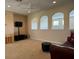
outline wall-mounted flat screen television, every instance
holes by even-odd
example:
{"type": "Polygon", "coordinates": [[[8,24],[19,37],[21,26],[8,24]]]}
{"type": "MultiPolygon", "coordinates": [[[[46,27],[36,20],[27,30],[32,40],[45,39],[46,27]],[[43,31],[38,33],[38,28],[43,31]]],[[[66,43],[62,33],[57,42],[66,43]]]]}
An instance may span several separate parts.
{"type": "Polygon", "coordinates": [[[22,27],[22,22],[18,21],[16,21],[14,25],[16,26],[14,27],[22,27]]]}

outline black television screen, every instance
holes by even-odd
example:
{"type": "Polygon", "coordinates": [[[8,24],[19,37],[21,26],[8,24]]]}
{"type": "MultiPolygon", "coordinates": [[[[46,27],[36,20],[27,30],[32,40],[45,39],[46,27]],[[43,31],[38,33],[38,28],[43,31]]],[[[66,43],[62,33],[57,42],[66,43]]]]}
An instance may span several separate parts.
{"type": "Polygon", "coordinates": [[[22,22],[18,22],[20,21],[16,22],[15,23],[15,27],[22,27],[22,22]]]}

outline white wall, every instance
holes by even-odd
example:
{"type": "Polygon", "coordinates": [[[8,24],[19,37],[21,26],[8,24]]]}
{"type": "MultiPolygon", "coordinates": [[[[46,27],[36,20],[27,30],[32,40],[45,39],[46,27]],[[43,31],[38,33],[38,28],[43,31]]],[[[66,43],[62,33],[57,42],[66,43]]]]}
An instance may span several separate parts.
{"type": "Polygon", "coordinates": [[[69,27],[69,13],[73,8],[74,10],[74,6],[73,3],[71,3],[57,7],[52,8],[52,9],[41,11],[34,13],[30,14],[28,17],[28,28],[30,36],[32,39],[40,40],[44,40],[51,41],[58,42],[62,43],[66,41],[66,39],[70,32],[69,27]],[[51,26],[52,22],[51,24],[52,19],[51,21],[52,17],[52,15],[57,12],[63,12],[64,14],[64,21],[65,23],[64,30],[53,30],[52,31],[51,26]],[[49,24],[49,29],[44,31],[39,29],[39,25],[40,17],[44,15],[46,15],[50,18],[47,19],[49,19],[49,23],[48,26],[49,24]],[[34,31],[31,30],[31,20],[34,18],[36,18],[38,23],[38,30],[34,31]]]}

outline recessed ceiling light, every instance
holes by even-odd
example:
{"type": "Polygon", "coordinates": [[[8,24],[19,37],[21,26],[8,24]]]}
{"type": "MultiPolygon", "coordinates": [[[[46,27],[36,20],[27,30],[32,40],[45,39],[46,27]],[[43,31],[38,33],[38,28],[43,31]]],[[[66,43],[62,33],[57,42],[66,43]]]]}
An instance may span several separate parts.
{"type": "Polygon", "coordinates": [[[57,3],[55,2],[57,1],[53,1],[53,4],[57,3]]]}
{"type": "Polygon", "coordinates": [[[28,13],[31,13],[30,9],[29,11],[28,9],[28,13]]]}
{"type": "Polygon", "coordinates": [[[9,4],[8,7],[11,7],[9,4]]]}

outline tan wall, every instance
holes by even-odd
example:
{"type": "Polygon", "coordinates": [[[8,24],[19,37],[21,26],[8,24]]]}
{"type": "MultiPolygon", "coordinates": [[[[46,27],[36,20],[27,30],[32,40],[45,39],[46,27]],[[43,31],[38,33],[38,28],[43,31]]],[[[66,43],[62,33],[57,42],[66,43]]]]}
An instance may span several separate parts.
{"type": "MultiPolygon", "coordinates": [[[[21,28],[20,26],[20,34],[28,34],[28,32],[27,29],[28,31],[27,27],[28,29],[27,24],[28,26],[27,21],[27,16],[24,15],[14,14],[14,22],[17,21],[21,21],[23,24],[21,28]]],[[[15,35],[18,35],[18,28],[16,26],[14,29],[15,35]]]]}
{"type": "Polygon", "coordinates": [[[5,35],[7,36],[11,36],[14,42],[14,35],[17,35],[18,33],[17,28],[14,27],[14,22],[17,21],[22,21],[23,23],[23,25],[20,29],[20,34],[28,34],[28,30],[27,27],[28,29],[27,24],[28,26],[27,21],[27,16],[17,14],[12,12],[6,11],[5,14],[6,12],[5,17],[5,35]]]}
{"type": "Polygon", "coordinates": [[[55,7],[52,9],[47,10],[34,13],[30,14],[28,17],[28,22],[29,26],[28,24],[29,27],[28,31],[29,29],[29,33],[32,39],[43,40],[51,41],[63,43],[66,39],[69,34],[70,30],[69,32],[69,16],[68,16],[70,11],[74,8],[74,7],[73,3],[71,3],[57,7],[55,7]],[[52,30],[51,27],[51,22],[52,20],[51,19],[52,15],[56,12],[64,12],[64,19],[65,23],[64,30],[52,30]],[[34,17],[35,18],[38,20],[38,28],[39,26],[39,21],[41,16],[44,16],[42,15],[47,15],[49,19],[49,29],[44,31],[39,29],[35,31],[32,31],[31,28],[31,21],[34,17]]]}
{"type": "Polygon", "coordinates": [[[14,20],[14,17],[12,12],[6,12],[5,15],[5,35],[7,36],[11,36],[14,42],[14,22],[13,24],[14,20]]]}

